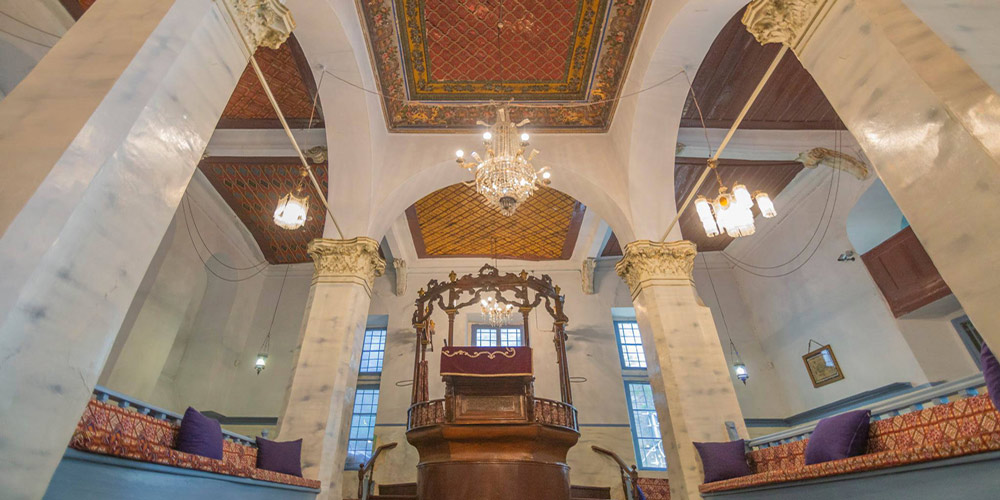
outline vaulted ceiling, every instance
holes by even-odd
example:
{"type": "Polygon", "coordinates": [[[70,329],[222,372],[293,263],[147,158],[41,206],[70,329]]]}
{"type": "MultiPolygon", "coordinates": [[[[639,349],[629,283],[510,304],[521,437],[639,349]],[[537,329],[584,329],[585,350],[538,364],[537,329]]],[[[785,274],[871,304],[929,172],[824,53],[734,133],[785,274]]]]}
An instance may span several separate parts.
{"type": "MultiPolygon", "coordinates": [[[[693,91],[697,98],[707,127],[728,129],[735,120],[779,50],[780,44],[760,45],[741,23],[744,9],[740,9],[717,36],[692,82],[693,91]]],[[[741,129],[774,129],[831,130],[844,128],[834,110],[816,83],[794,55],[789,53],[782,60],[740,126],[741,129]]],[[[690,94],[682,113],[681,127],[701,127],[697,106],[690,94]]]]}
{"type": "Polygon", "coordinates": [[[530,260],[565,260],[570,258],[576,243],[585,210],[583,205],[568,195],[549,187],[542,187],[534,194],[510,217],[504,216],[487,204],[474,188],[463,184],[455,184],[432,193],[419,200],[405,212],[418,257],[476,257],[493,258],[495,251],[498,258],[530,260]]]}
{"type": "Polygon", "coordinates": [[[383,108],[390,131],[409,131],[475,128],[477,120],[491,120],[493,110],[489,100],[514,100],[511,112],[514,122],[529,117],[532,129],[584,131],[603,131],[609,127],[615,107],[613,99],[620,91],[649,0],[573,0],[359,0],[359,4],[374,69],[383,98],[383,108]]]}

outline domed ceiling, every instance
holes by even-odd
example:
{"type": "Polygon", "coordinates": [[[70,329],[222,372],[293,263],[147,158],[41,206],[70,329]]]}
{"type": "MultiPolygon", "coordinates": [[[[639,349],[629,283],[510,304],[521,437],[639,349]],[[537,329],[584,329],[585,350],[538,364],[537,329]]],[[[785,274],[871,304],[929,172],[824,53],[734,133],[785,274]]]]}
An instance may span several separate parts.
{"type": "Polygon", "coordinates": [[[359,5],[373,66],[383,98],[383,108],[390,131],[465,130],[475,128],[477,120],[492,121],[494,111],[489,100],[513,100],[512,115],[515,122],[529,117],[535,130],[604,131],[610,126],[620,88],[624,80],[648,2],[644,0],[360,0],[359,5]]]}

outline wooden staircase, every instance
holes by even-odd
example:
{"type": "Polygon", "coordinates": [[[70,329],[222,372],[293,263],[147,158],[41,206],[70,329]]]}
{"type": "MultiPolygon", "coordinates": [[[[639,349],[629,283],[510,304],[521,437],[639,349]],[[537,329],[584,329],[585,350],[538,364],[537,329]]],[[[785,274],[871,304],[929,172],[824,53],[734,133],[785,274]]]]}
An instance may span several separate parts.
{"type": "MultiPolygon", "coordinates": [[[[372,500],[417,500],[416,483],[405,483],[401,484],[378,485],[378,494],[371,497],[372,500]]],[[[571,500],[611,500],[610,487],[575,486],[571,486],[571,500]]]]}

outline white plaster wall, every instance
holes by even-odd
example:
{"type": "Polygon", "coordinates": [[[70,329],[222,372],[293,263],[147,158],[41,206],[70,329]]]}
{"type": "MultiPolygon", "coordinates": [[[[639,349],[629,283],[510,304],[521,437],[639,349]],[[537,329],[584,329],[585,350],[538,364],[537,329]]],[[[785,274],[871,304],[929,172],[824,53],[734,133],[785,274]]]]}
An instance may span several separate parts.
{"type": "Polygon", "coordinates": [[[979,368],[964,343],[960,334],[951,321],[966,314],[960,304],[952,294],[896,319],[900,330],[931,382],[953,380],[979,372],[979,368]]]}
{"type": "MultiPolygon", "coordinates": [[[[927,383],[927,378],[862,261],[839,263],[836,258],[851,246],[845,230],[847,213],[872,181],[860,181],[840,172],[839,185],[834,177],[832,198],[837,199],[832,221],[824,236],[822,228],[816,238],[824,237],[813,255],[815,243],[791,264],[774,269],[753,271],[771,276],[789,273],[785,276],[773,278],[760,277],[738,268],[733,271],[761,346],[775,366],[778,391],[785,392],[789,414],[794,414],[862,392],[897,382],[927,383]],[[845,376],[844,380],[814,389],[801,358],[807,351],[810,338],[831,345],[845,376]]],[[[801,250],[815,230],[831,187],[831,169],[804,170],[776,200],[779,216],[774,219],[758,220],[758,234],[734,242],[725,253],[757,266],[774,266],[787,261],[801,250]]]]}

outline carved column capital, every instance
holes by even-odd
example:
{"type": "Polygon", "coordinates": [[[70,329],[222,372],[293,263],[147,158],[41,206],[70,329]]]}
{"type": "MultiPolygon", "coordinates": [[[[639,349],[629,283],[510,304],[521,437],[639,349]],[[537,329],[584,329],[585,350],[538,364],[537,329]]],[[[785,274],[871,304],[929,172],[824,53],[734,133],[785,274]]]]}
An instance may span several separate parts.
{"type": "Polygon", "coordinates": [[[279,0],[224,0],[241,34],[251,46],[251,50],[259,46],[277,49],[289,36],[296,25],[289,9],[279,0]]]}
{"type": "Polygon", "coordinates": [[[314,261],[314,272],[313,283],[355,283],[363,285],[370,294],[375,278],[382,275],[385,269],[385,262],[378,254],[378,243],[373,239],[365,237],[358,237],[353,239],[343,240],[321,238],[313,240],[308,245],[307,252],[314,261]]]}
{"type": "Polygon", "coordinates": [[[667,280],[691,282],[693,278],[694,259],[697,253],[696,244],[685,240],[659,243],[647,240],[638,240],[626,245],[624,249],[624,256],[615,266],[616,271],[629,287],[634,298],[643,287],[667,280]]]}
{"type": "Polygon", "coordinates": [[[815,26],[817,19],[828,10],[832,0],[753,0],[747,7],[742,20],[747,29],[756,39],[760,44],[777,43],[784,43],[798,53],[807,37],[815,26]]]}

